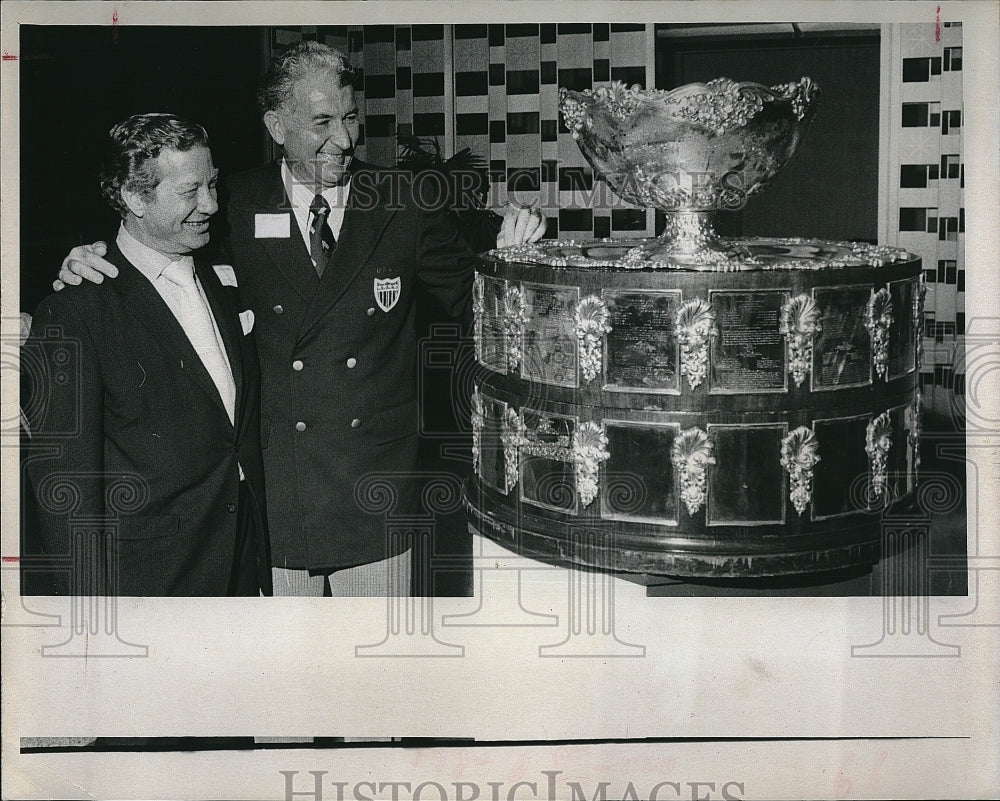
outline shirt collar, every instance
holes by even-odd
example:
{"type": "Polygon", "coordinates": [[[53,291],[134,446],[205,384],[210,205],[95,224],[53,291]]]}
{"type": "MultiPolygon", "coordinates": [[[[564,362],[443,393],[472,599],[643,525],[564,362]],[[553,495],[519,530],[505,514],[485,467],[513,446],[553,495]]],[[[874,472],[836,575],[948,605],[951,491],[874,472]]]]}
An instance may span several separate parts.
{"type": "Polygon", "coordinates": [[[176,261],[193,263],[193,258],[189,255],[178,258],[173,258],[156,250],[141,242],[128,232],[122,223],[117,236],[116,243],[123,256],[131,262],[150,282],[155,282],[162,274],[166,267],[176,261]]]}
{"type": "MultiPolygon", "coordinates": [[[[309,209],[316,194],[314,188],[300,182],[295,178],[287,164],[286,160],[282,158],[280,164],[282,182],[294,208],[309,209]]],[[[332,208],[345,207],[350,193],[351,174],[348,170],[346,182],[342,185],[324,188],[321,193],[332,208]]]]}

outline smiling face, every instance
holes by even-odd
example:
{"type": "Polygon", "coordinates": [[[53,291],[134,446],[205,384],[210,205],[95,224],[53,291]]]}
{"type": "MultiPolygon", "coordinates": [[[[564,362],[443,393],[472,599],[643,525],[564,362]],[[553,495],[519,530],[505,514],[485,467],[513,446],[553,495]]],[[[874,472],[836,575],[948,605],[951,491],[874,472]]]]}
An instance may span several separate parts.
{"type": "Polygon", "coordinates": [[[143,194],[122,190],[122,196],[130,212],[125,221],[126,229],[141,242],[165,255],[176,256],[189,253],[209,243],[209,220],[218,209],[216,189],[217,171],[214,167],[210,151],[207,147],[196,145],[185,151],[164,148],[152,163],[160,182],[151,193],[143,194]]]}
{"type": "Polygon", "coordinates": [[[285,157],[293,174],[299,181],[319,189],[343,184],[359,134],[358,110],[352,86],[340,86],[340,73],[325,69],[309,73],[296,81],[288,98],[278,109],[266,112],[264,122],[273,139],[284,148],[285,157]]]}

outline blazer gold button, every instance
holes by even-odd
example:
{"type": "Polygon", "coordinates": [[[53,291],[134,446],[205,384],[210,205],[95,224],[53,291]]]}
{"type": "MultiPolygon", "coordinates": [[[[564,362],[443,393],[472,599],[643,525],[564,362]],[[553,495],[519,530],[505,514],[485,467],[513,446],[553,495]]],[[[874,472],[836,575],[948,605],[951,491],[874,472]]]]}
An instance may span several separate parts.
{"type": "Polygon", "coordinates": [[[307,427],[305,423],[301,421],[300,421],[295,424],[295,429],[300,432],[305,431],[307,427]]]}
{"type": "Polygon", "coordinates": [[[348,359],[346,363],[348,368],[352,369],[356,366],[357,362],[358,361],[354,358],[352,357],[348,359]]]}
{"type": "Polygon", "coordinates": [[[297,371],[301,371],[303,368],[303,362],[300,360],[295,360],[292,364],[293,370],[297,371]]]}
{"type": "Polygon", "coordinates": [[[371,307],[367,309],[367,314],[368,316],[372,316],[376,313],[374,312],[376,311],[374,307],[371,307]]]}
{"type": "Polygon", "coordinates": [[[351,426],[352,428],[356,428],[360,427],[361,423],[360,419],[356,418],[351,421],[351,426]]]}
{"type": "Polygon", "coordinates": [[[274,306],[274,312],[279,315],[283,313],[283,306],[279,304],[279,305],[274,306]]]}
{"type": "Polygon", "coordinates": [[[227,512],[231,513],[235,513],[237,510],[237,505],[234,503],[229,503],[226,508],[227,508],[227,512]]]}

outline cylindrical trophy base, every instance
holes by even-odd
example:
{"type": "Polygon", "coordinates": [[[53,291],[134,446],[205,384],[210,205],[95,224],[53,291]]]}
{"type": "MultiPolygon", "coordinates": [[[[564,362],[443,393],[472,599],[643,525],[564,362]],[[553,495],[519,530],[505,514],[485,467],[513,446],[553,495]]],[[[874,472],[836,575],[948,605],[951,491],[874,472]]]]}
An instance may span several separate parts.
{"type": "Polygon", "coordinates": [[[472,418],[475,471],[465,500],[472,522],[486,536],[526,555],[553,562],[635,574],[740,579],[822,573],[871,564],[878,559],[883,511],[900,512],[915,494],[919,474],[922,275],[920,260],[906,253],[839,243],[778,239],[733,241],[751,254],[740,271],[635,269],[611,263],[613,243],[553,244],[538,250],[543,261],[484,259],[475,283],[476,351],[482,370],[475,381],[472,418]]]}

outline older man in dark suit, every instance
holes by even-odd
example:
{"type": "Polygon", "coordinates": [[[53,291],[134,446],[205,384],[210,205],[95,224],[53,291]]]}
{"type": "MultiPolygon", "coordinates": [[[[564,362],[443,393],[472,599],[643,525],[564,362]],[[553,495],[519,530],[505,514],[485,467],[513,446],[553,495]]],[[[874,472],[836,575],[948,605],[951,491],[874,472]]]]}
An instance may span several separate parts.
{"type": "Polygon", "coordinates": [[[22,450],[24,471],[32,490],[42,554],[24,554],[25,567],[63,560],[54,579],[58,592],[81,594],[214,596],[270,594],[270,560],[267,546],[259,408],[259,366],[251,329],[254,314],[239,304],[233,270],[229,265],[208,263],[195,254],[209,242],[209,220],[217,210],[215,170],[203,127],[172,115],[148,114],[131,117],[112,128],[101,186],[103,195],[122,216],[122,225],[106,256],[119,272],[109,287],[88,286],[50,296],[37,308],[21,363],[35,381],[28,422],[31,442],[22,450]]]}
{"type": "MultiPolygon", "coordinates": [[[[263,393],[263,438],[276,595],[383,595],[409,592],[409,557],[395,552],[380,517],[367,513],[356,496],[359,480],[377,474],[396,497],[395,514],[404,516],[415,507],[418,482],[415,306],[417,284],[448,314],[460,318],[469,303],[474,257],[447,215],[434,181],[362,163],[353,156],[360,129],[349,64],[341,53],[316,42],[302,42],[272,61],[258,94],[267,130],[284,152],[280,161],[232,178],[224,205],[228,230],[224,244],[239,279],[241,292],[258,320],[263,393]]],[[[70,284],[114,273],[97,257],[101,248],[87,245],[71,252],[59,276],[70,284]]],[[[498,244],[538,240],[545,229],[540,214],[522,209],[507,214],[498,244]]]]}

